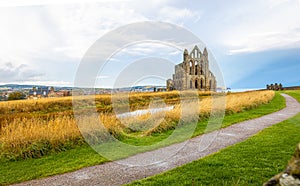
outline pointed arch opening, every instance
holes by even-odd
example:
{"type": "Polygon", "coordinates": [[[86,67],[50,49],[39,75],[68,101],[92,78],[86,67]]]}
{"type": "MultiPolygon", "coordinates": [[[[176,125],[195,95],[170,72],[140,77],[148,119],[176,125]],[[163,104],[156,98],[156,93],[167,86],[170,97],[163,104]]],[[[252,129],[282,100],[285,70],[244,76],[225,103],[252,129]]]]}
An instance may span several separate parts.
{"type": "Polygon", "coordinates": [[[193,67],[192,69],[193,65],[192,61],[190,61],[189,64],[189,74],[192,75],[192,71],[193,67]]]}
{"type": "Polygon", "coordinates": [[[200,74],[203,75],[203,65],[201,63],[200,68],[200,74]]]}

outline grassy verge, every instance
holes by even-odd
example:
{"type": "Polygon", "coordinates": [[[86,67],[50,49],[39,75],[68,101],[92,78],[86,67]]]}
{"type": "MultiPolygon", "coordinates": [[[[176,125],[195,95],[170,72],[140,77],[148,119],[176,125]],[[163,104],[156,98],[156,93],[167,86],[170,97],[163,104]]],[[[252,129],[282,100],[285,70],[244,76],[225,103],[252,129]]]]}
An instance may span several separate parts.
{"type": "MultiPolygon", "coordinates": [[[[50,175],[59,174],[66,172],[73,171],[83,167],[102,163],[108,161],[93,151],[90,147],[86,146],[82,146],[74,149],[63,152],[48,155],[38,159],[32,159],[16,161],[8,161],[0,158],[0,184],[8,184],[20,182],[33,179],[45,177],[50,175]]],[[[261,105],[254,109],[245,111],[243,112],[225,116],[224,121],[223,127],[239,122],[261,116],[279,110],[285,106],[285,102],[283,97],[276,93],[276,95],[272,101],[269,104],[261,105]]],[[[157,134],[155,133],[143,139],[145,141],[139,141],[142,139],[130,138],[124,139],[124,143],[125,142],[132,144],[142,144],[144,145],[151,144],[155,141],[162,139],[170,135],[171,131],[167,131],[161,134],[157,134]]],[[[200,122],[194,134],[194,136],[201,134],[204,130],[200,128],[205,125],[201,122],[200,122]]],[[[174,143],[180,141],[180,139],[176,139],[178,140],[173,141],[174,143]]]]}
{"type": "Polygon", "coordinates": [[[164,173],[142,180],[135,182],[129,185],[261,185],[276,174],[283,171],[288,161],[294,152],[296,145],[300,140],[299,131],[300,133],[300,114],[299,114],[293,118],[266,129],[248,140],[227,148],[219,152],[205,158],[193,162],[164,173]]]}
{"type": "Polygon", "coordinates": [[[82,146],[82,147],[55,154],[49,155],[42,158],[36,159],[29,159],[21,161],[10,161],[0,160],[0,185],[3,185],[20,182],[27,180],[30,180],[57,174],[68,172],[85,167],[103,163],[107,161],[106,159],[102,157],[94,151],[88,146],[82,146]]]}
{"type": "Polygon", "coordinates": [[[286,91],[282,91],[285,93],[293,97],[299,101],[300,103],[300,90],[288,90],[286,91]]]}

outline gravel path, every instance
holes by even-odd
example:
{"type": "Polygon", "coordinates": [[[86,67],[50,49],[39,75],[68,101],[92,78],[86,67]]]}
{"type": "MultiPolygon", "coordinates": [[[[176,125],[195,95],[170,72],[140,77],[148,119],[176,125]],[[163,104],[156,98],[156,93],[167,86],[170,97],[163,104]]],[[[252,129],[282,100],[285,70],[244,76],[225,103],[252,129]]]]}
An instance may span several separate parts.
{"type": "Polygon", "coordinates": [[[277,112],[255,119],[243,122],[206,134],[194,138],[182,143],[172,145],[156,150],[135,155],[125,159],[85,168],[72,172],[46,178],[21,183],[17,185],[70,185],[119,185],[129,183],[133,181],[157,174],[198,159],[218,151],[224,148],[242,141],[252,136],[263,129],[272,125],[288,119],[300,112],[300,104],[293,98],[285,94],[281,94],[286,98],[286,108],[277,112]],[[170,157],[166,157],[165,154],[174,154],[170,157]],[[155,163],[149,165],[149,162],[153,162],[153,159],[155,163]]]}

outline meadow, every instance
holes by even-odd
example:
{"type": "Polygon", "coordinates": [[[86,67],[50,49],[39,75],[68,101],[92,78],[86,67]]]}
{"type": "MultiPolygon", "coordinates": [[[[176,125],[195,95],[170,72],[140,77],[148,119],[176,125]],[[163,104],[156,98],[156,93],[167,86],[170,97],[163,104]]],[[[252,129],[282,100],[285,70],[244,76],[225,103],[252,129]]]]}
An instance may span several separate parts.
{"type": "MultiPolygon", "coordinates": [[[[53,123],[45,121],[45,117],[37,117],[25,118],[24,123],[19,123],[20,118],[16,117],[16,122],[12,123],[9,117],[10,122],[2,126],[1,133],[1,137],[2,151],[5,140],[12,140],[5,152],[0,159],[1,164],[0,184],[9,184],[43,177],[75,170],[84,167],[102,163],[110,160],[99,155],[89,146],[84,142],[81,135],[71,121],[75,122],[73,117],[63,115],[63,112],[58,112],[55,117],[52,116],[47,118],[53,123]],[[20,135],[9,129],[19,129],[20,135]],[[26,136],[27,141],[17,140],[26,136]]],[[[277,93],[270,91],[262,91],[260,92],[234,93],[226,96],[227,103],[226,110],[226,114],[223,121],[222,127],[226,127],[235,123],[254,118],[279,110],[285,107],[285,99],[277,93]]],[[[158,132],[152,132],[146,135],[150,130],[139,131],[139,132],[128,130],[128,127],[123,126],[117,130],[121,130],[122,134],[118,137],[122,142],[135,145],[150,145],[166,138],[172,134],[173,130],[167,128],[158,132]]],[[[206,132],[208,119],[199,117],[199,120],[195,130],[193,136],[197,136],[206,132]]],[[[200,95],[200,100],[208,103],[211,98],[210,94],[200,95]]],[[[169,97],[165,95],[166,99],[174,99],[178,93],[171,92],[162,94],[176,94],[169,97]]],[[[102,114],[110,118],[111,112],[99,112],[100,116],[102,114]]],[[[179,137],[170,143],[175,143],[184,140],[179,137]]],[[[53,100],[37,100],[41,102],[53,100]]],[[[32,102],[36,105],[36,100],[32,102]]],[[[44,116],[45,112],[40,114],[44,116]]],[[[17,100],[16,104],[20,104],[17,100]]],[[[183,131],[186,129],[182,127],[183,131]]],[[[125,155],[131,155],[130,153],[125,155]]]]}
{"type": "MultiPolygon", "coordinates": [[[[7,102],[1,103],[2,113],[0,136],[1,152],[0,156],[10,160],[26,159],[31,158],[38,158],[50,153],[64,151],[86,143],[81,134],[90,135],[95,131],[95,127],[90,124],[97,124],[97,121],[91,121],[90,115],[82,118],[83,126],[87,126],[85,129],[80,131],[76,123],[76,118],[72,115],[72,110],[68,110],[72,106],[71,98],[60,98],[58,99],[48,99],[33,101],[23,101],[7,102]],[[59,107],[55,110],[62,110],[61,112],[52,112],[54,107],[59,107]],[[34,113],[38,111],[42,113],[34,113]]],[[[181,116],[181,104],[179,103],[179,97],[178,92],[172,92],[170,93],[159,93],[155,95],[160,97],[168,104],[172,103],[175,106],[173,110],[151,114],[147,114],[136,116],[128,117],[124,119],[117,118],[115,114],[107,110],[104,112],[98,112],[98,116],[109,133],[118,140],[130,142],[135,139],[133,143],[137,146],[139,140],[143,145],[143,139],[154,135],[156,136],[167,131],[171,131],[175,129],[179,120],[184,120],[187,125],[190,121],[181,117],[189,118],[190,116],[181,116]]],[[[224,112],[227,114],[239,113],[269,102],[272,100],[275,94],[273,91],[258,91],[256,92],[230,94],[226,96],[226,105],[224,112]]],[[[199,94],[200,102],[196,111],[199,116],[197,121],[203,121],[209,118],[213,108],[212,101],[223,99],[222,97],[212,98],[212,96],[204,95],[199,94]]],[[[150,101],[154,94],[152,93],[131,94],[129,101],[132,106],[130,110],[137,109],[136,105],[140,105],[140,108],[144,108],[150,101]]],[[[111,105],[109,95],[96,95],[96,104],[111,105]]],[[[84,104],[89,102],[85,100],[91,100],[91,97],[76,97],[75,99],[83,100],[84,104]]],[[[93,134],[93,138],[102,138],[100,134],[93,134]]],[[[189,103],[188,107],[196,109],[193,103],[189,103]]],[[[119,101],[126,106],[126,102],[119,101]]],[[[83,104],[80,109],[85,109],[83,104]]],[[[121,100],[125,100],[123,94],[121,100]]]]}
{"type": "MultiPolygon", "coordinates": [[[[266,129],[245,141],[226,148],[216,153],[166,172],[141,180],[132,183],[127,185],[229,185],[262,185],[271,178],[285,169],[296,148],[296,147],[300,140],[299,134],[300,130],[300,113],[294,117],[266,129]]],[[[297,99],[300,103],[300,90],[294,90],[292,91],[282,91],[297,99]]]]}

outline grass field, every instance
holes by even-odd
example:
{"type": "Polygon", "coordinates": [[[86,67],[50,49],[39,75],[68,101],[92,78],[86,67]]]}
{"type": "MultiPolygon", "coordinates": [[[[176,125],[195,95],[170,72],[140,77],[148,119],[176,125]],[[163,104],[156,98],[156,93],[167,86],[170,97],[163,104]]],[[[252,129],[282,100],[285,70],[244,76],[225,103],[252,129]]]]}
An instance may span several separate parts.
{"type": "Polygon", "coordinates": [[[285,93],[293,97],[299,101],[300,103],[300,90],[288,90],[286,91],[282,91],[285,93]]]}
{"type": "MultiPolygon", "coordinates": [[[[12,161],[7,161],[7,159],[0,159],[0,167],[1,171],[0,178],[0,183],[5,184],[14,183],[32,179],[39,178],[47,176],[66,172],[78,169],[86,166],[93,165],[105,162],[107,160],[96,153],[87,145],[83,144],[83,145],[74,147],[74,149],[70,149],[66,151],[58,153],[54,153],[38,158],[24,160],[12,161]]],[[[276,93],[276,95],[272,101],[268,104],[257,105],[257,107],[251,109],[225,116],[224,121],[223,127],[227,126],[231,124],[252,118],[258,117],[281,109],[285,106],[285,102],[283,97],[276,93]]],[[[126,143],[147,145],[164,138],[173,132],[169,130],[163,132],[159,134],[155,133],[151,135],[147,136],[143,138],[125,138],[122,140],[126,143]]],[[[199,122],[197,129],[193,135],[198,135],[203,133],[203,126],[201,130],[201,126],[206,125],[205,121],[201,121],[203,122],[199,122]]]]}
{"type": "MultiPolygon", "coordinates": [[[[300,140],[299,131],[300,133],[300,113],[295,117],[266,129],[253,137],[243,142],[227,148],[219,152],[212,155],[177,168],[172,170],[143,180],[137,181],[128,185],[261,185],[275,175],[284,170],[296,147],[300,140]]],[[[296,90],[292,91],[283,91],[286,93],[296,98],[300,103],[300,91],[296,90]]],[[[226,116],[224,122],[226,124],[226,116]]]]}
{"type": "MultiPolygon", "coordinates": [[[[73,101],[77,101],[77,103],[81,103],[81,105],[78,105],[78,109],[84,109],[88,106],[94,101],[98,112],[112,112],[112,98],[117,105],[121,107],[128,104],[130,105],[130,110],[134,110],[143,108],[148,105],[152,98],[156,97],[161,99],[168,104],[172,104],[179,103],[180,99],[180,94],[176,91],[171,92],[158,92],[134,93],[126,94],[128,93],[110,94],[93,95],[83,96],[65,97],[57,98],[47,98],[35,100],[22,100],[12,101],[0,102],[0,114],[14,114],[27,113],[46,114],[56,112],[68,111],[72,111],[73,107],[73,101]]],[[[216,93],[206,92],[199,92],[199,96],[203,97],[210,96],[216,93]]]]}
{"type": "Polygon", "coordinates": [[[300,140],[299,131],[300,133],[300,113],[297,116],[281,123],[273,126],[264,130],[258,134],[245,141],[222,150],[219,152],[204,158],[155,176],[135,182],[129,185],[212,185],[226,185],[230,186],[235,185],[261,185],[275,175],[284,170],[296,147],[300,140]]]}
{"type": "MultiPolygon", "coordinates": [[[[138,145],[149,145],[150,142],[154,143],[162,140],[161,136],[168,137],[171,131],[175,129],[179,121],[185,121],[180,125],[186,125],[192,122],[189,118],[193,118],[189,115],[181,116],[182,105],[177,104],[174,109],[163,113],[147,114],[140,116],[135,116],[120,120],[114,114],[108,113],[100,113],[99,117],[106,129],[99,129],[98,118],[94,119],[89,115],[81,118],[82,122],[78,125],[83,126],[80,132],[75,119],[72,115],[65,115],[64,112],[56,114],[58,116],[45,118],[41,117],[25,117],[3,120],[1,123],[0,138],[1,150],[0,157],[14,160],[32,158],[38,158],[50,153],[64,151],[75,147],[76,146],[84,144],[84,140],[81,134],[88,136],[97,143],[102,143],[107,131],[117,139],[127,143],[138,145]]],[[[253,92],[226,95],[226,102],[225,113],[229,115],[231,114],[238,113],[258,107],[260,105],[265,104],[271,101],[275,95],[273,91],[259,91],[253,92]]],[[[222,112],[222,108],[215,108],[211,102],[225,99],[221,97],[212,99],[211,97],[206,97],[201,99],[200,106],[194,106],[192,102],[189,106],[188,110],[194,109],[199,118],[196,118],[204,125],[199,125],[196,135],[203,133],[206,128],[211,127],[204,123],[213,111],[220,109],[222,112]],[[198,130],[202,127],[204,130],[198,130]]],[[[18,102],[9,102],[5,104],[21,104],[18,102]]],[[[47,100],[41,102],[44,104],[49,104],[47,100]]],[[[175,96],[171,93],[169,99],[171,99],[175,96]]],[[[63,103],[64,104],[65,99],[61,98],[63,103]]],[[[107,99],[105,94],[103,99],[107,99]]],[[[25,104],[35,104],[30,102],[25,104]]],[[[142,94],[143,97],[148,94],[142,94]]],[[[209,130],[214,130],[214,127],[209,130]]]]}
{"type": "Polygon", "coordinates": [[[3,159],[0,159],[0,185],[4,185],[9,184],[35,179],[52,175],[68,172],[85,167],[103,163],[107,161],[106,159],[102,157],[91,148],[87,145],[83,145],[83,146],[63,152],[53,154],[45,156],[41,158],[23,160],[19,161],[7,161],[3,159]]]}

